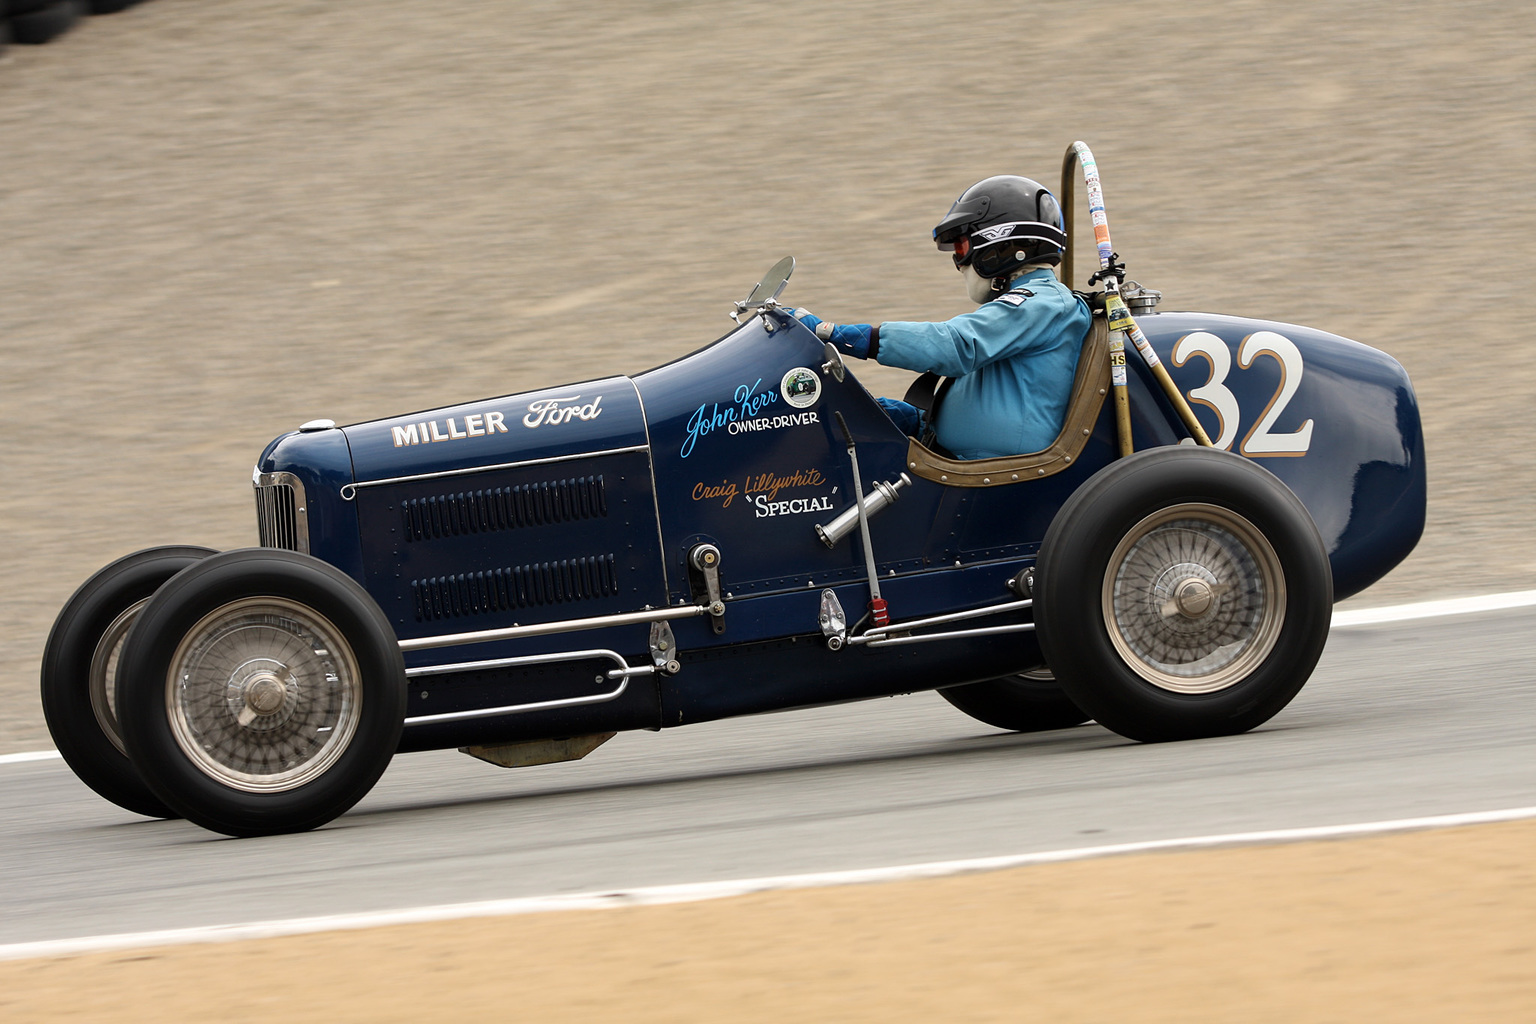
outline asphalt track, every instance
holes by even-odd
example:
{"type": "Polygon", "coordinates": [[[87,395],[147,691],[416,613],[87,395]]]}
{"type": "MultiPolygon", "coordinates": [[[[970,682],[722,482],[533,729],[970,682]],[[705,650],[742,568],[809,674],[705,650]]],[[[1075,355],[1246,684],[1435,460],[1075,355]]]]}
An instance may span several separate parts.
{"type": "Polygon", "coordinates": [[[122,812],[88,792],[56,758],[0,765],[0,944],[498,899],[992,856],[1207,835],[1525,807],[1536,804],[1536,667],[1536,609],[1528,608],[1335,629],[1318,672],[1292,706],[1264,728],[1241,737],[1155,746],[1131,744],[1094,725],[1032,736],[1001,733],[965,718],[932,693],[667,731],[621,735],[584,762],[504,772],[450,751],[401,756],[359,808],[318,833],[237,841],[218,837],[182,822],[153,822],[122,812]]]}

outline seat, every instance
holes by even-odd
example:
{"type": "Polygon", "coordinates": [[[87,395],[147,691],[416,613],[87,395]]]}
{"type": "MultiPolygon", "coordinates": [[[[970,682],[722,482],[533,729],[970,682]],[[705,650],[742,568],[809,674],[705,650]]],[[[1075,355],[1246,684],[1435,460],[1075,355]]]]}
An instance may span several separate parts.
{"type": "Polygon", "coordinates": [[[1079,457],[1093,431],[1111,384],[1108,324],[1103,316],[1096,314],[1081,350],[1062,430],[1050,447],[1038,452],[975,460],[958,460],[937,454],[913,438],[907,456],[908,470],[915,476],[954,487],[979,487],[1000,486],[1051,475],[1068,467],[1079,457]]]}

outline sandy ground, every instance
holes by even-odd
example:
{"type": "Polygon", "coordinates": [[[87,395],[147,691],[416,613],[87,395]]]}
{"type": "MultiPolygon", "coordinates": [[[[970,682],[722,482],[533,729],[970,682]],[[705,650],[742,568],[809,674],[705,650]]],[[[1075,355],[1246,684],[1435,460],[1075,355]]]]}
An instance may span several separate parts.
{"type": "MultiPolygon", "coordinates": [[[[1386,348],[1410,369],[1423,404],[1431,471],[1430,527],[1414,558],[1359,600],[1375,604],[1536,586],[1536,454],[1529,417],[1536,395],[1536,351],[1519,332],[1536,212],[1529,168],[1536,163],[1536,8],[1521,2],[1437,4],[1190,2],[1174,6],[1055,0],[1007,12],[925,3],[710,3],[153,0],[39,48],[12,48],[0,62],[0,529],[0,752],[48,746],[35,691],[40,650],[53,616],[75,586],[109,559],[153,543],[254,544],[249,469],[268,438],[319,415],[342,422],[656,365],[720,335],[727,307],[782,253],[801,259],[788,297],[835,319],[939,319],[966,308],[959,280],[927,235],[954,195],[981,175],[1014,170],[1056,182],[1065,146],[1084,137],[1099,156],[1116,243],[1135,277],[1166,292],[1166,308],[1201,308],[1302,322],[1386,348]]],[[[910,374],[874,368],[871,386],[899,394],[910,374]]]]}
{"type": "Polygon", "coordinates": [[[1530,863],[1536,823],[1524,822],[1358,840],[1116,858],[910,883],[773,893],[709,903],[523,916],[0,964],[0,1017],[14,1021],[407,1021],[472,1019],[672,1021],[1271,1021],[1510,1022],[1536,1019],[1536,870],[1530,863]]]}

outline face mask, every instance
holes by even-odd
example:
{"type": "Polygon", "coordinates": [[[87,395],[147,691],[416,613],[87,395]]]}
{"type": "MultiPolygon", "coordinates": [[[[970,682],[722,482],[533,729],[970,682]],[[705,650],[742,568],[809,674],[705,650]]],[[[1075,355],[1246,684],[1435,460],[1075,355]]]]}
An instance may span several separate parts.
{"type": "Polygon", "coordinates": [[[990,300],[996,293],[992,286],[992,279],[978,276],[973,265],[968,265],[963,268],[962,272],[966,285],[968,297],[978,304],[982,304],[990,300]]]}

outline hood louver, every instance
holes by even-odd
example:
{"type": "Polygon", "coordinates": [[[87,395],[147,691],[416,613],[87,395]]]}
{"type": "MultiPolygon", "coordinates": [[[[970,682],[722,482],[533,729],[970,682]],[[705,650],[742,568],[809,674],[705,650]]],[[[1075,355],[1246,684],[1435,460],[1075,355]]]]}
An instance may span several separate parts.
{"type": "Polygon", "coordinates": [[[608,510],[603,476],[596,475],[522,485],[465,491],[451,494],[411,499],[402,502],[403,533],[407,540],[416,541],[561,523],[607,516],[608,510]]]}
{"type": "Polygon", "coordinates": [[[619,592],[614,554],[608,554],[416,580],[410,583],[417,621],[427,621],[613,596],[619,592]]]}

